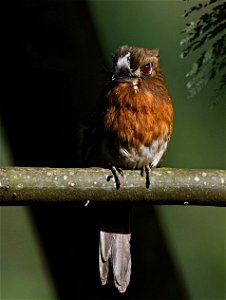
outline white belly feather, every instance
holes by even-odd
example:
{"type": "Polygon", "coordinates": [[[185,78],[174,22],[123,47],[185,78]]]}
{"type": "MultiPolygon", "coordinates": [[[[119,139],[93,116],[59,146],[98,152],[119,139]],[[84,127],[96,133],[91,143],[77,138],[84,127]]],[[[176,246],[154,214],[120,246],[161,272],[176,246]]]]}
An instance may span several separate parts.
{"type": "Polygon", "coordinates": [[[125,167],[134,169],[138,169],[150,163],[152,167],[156,167],[157,166],[166,150],[167,146],[167,140],[165,141],[154,140],[150,146],[150,147],[142,145],[137,151],[137,149],[133,147],[129,149],[129,150],[122,147],[120,147],[119,152],[119,165],[125,167]]]}

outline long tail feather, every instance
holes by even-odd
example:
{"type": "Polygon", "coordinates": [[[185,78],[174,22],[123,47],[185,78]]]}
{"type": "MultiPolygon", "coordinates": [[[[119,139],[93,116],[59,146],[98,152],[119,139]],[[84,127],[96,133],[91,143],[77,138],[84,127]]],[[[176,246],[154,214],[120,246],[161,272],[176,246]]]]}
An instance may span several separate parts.
{"type": "Polygon", "coordinates": [[[99,262],[100,278],[103,285],[107,284],[109,273],[109,266],[112,266],[112,269],[114,277],[114,283],[117,288],[121,293],[125,292],[130,282],[131,268],[130,240],[131,236],[130,232],[129,234],[120,233],[112,233],[108,232],[100,231],[100,237],[99,258],[99,262]]]}
{"type": "Polygon", "coordinates": [[[124,203],[112,203],[108,204],[101,204],[100,211],[101,225],[99,247],[99,267],[101,283],[104,285],[108,282],[109,274],[113,273],[115,286],[121,293],[125,292],[129,284],[131,272],[131,264],[130,241],[131,238],[129,220],[129,205],[124,203]]]}

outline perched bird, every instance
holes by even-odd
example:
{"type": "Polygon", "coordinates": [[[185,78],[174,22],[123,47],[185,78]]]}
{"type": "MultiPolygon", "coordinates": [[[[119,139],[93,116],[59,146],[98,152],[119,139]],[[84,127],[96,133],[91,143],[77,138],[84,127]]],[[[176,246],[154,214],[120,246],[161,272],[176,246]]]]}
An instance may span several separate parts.
{"type": "MultiPolygon", "coordinates": [[[[139,169],[146,174],[146,188],[150,187],[150,169],[159,166],[166,150],[172,132],[173,122],[173,108],[164,77],[160,70],[158,49],[152,50],[125,45],[118,48],[112,58],[113,64],[113,71],[102,93],[92,120],[89,127],[84,133],[82,148],[83,159],[86,166],[94,166],[110,168],[115,179],[116,188],[120,189],[120,177],[124,169],[139,169]]],[[[119,204],[103,205],[101,211],[101,223],[99,256],[100,276],[102,284],[106,284],[109,276],[109,268],[111,264],[115,284],[120,292],[125,292],[129,283],[131,270],[130,239],[128,205],[119,204]]]]}

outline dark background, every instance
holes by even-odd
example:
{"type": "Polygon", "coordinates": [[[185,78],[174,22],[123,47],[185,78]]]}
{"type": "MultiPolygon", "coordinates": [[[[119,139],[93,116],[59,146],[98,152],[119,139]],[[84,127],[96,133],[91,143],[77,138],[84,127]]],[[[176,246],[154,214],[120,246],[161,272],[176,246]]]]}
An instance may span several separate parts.
{"type": "MultiPolygon", "coordinates": [[[[208,90],[191,102],[186,101],[185,81],[184,77],[188,63],[183,65],[179,59],[179,32],[184,26],[182,20],[177,24],[178,15],[182,15],[184,6],[169,1],[163,5],[153,2],[152,7],[148,2],[92,1],[39,1],[32,0],[22,2],[10,1],[7,28],[7,69],[3,88],[7,91],[1,105],[1,122],[11,159],[7,163],[22,166],[76,167],[76,130],[78,123],[87,121],[107,76],[105,69],[109,66],[111,54],[119,45],[127,43],[147,47],[159,47],[162,54],[162,65],[175,106],[175,129],[165,165],[172,167],[209,168],[224,168],[224,117],[221,103],[213,112],[208,109],[208,90]]],[[[221,266],[224,248],[224,210],[202,208],[202,210],[175,208],[132,207],[132,277],[128,292],[123,295],[119,294],[113,286],[101,287],[98,276],[98,207],[69,204],[35,206],[22,213],[20,208],[2,208],[2,271],[2,299],[168,299],[205,299],[205,295],[210,295],[211,299],[220,299],[224,292],[224,271],[221,266]],[[30,244],[34,255],[41,256],[41,263],[35,262],[35,258],[24,255],[23,260],[30,259],[32,265],[45,270],[44,275],[36,269],[22,264],[18,255],[26,245],[26,237],[32,239],[36,232],[35,240],[30,244]],[[27,231],[23,218],[28,218],[30,226],[34,225],[31,237],[27,231]],[[214,289],[213,276],[218,277],[218,286],[214,289]],[[203,235],[210,224],[212,229],[208,235],[203,235]],[[213,242],[217,242],[219,250],[213,250],[213,242]],[[204,243],[202,239],[206,239],[206,249],[199,246],[204,243]],[[206,291],[196,287],[205,285],[206,291]],[[193,246],[193,255],[187,248],[193,246]],[[196,271],[196,261],[201,263],[196,271]],[[197,285],[191,278],[196,278],[197,285]],[[21,228],[18,239],[18,228],[21,228]],[[193,234],[198,230],[200,235],[193,234]],[[212,287],[207,283],[212,281],[212,287]]]]}

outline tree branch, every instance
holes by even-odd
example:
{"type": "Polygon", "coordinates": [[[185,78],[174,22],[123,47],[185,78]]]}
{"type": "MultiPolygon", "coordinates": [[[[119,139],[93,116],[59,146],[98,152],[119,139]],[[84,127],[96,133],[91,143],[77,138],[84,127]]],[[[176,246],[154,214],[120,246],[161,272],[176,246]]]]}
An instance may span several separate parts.
{"type": "Polygon", "coordinates": [[[216,206],[226,206],[226,190],[225,185],[226,175],[226,171],[222,170],[192,169],[169,169],[165,168],[157,169],[153,169],[151,173],[151,188],[147,190],[145,187],[145,178],[140,176],[140,171],[136,170],[124,171],[124,175],[121,179],[121,188],[117,190],[112,179],[106,181],[111,173],[108,169],[94,168],[86,168],[81,169],[75,168],[54,168],[10,167],[2,167],[0,170],[0,205],[26,205],[36,203],[64,202],[93,201],[128,201],[133,203],[164,204],[182,204],[216,206]]]}

